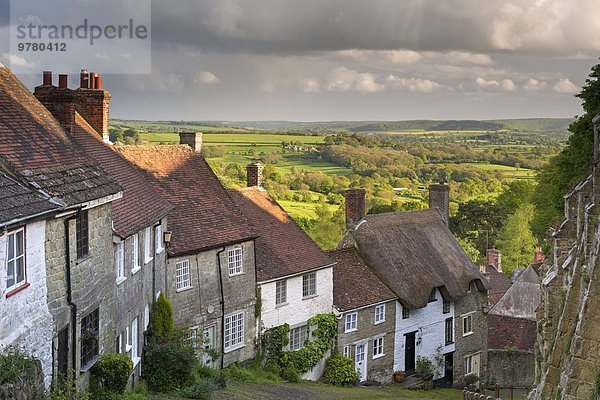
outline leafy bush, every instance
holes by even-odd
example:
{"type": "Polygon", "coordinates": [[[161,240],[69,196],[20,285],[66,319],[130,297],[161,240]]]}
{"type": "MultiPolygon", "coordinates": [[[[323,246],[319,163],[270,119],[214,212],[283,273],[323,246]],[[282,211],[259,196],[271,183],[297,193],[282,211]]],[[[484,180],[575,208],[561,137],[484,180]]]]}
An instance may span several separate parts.
{"type": "Polygon", "coordinates": [[[473,374],[468,374],[470,375],[465,376],[465,383],[468,387],[469,386],[473,385],[479,381],[479,377],[477,375],[473,374]]]}
{"type": "Polygon", "coordinates": [[[421,356],[417,356],[415,372],[424,379],[428,379],[432,377],[435,371],[435,367],[429,358],[421,356]]]}
{"type": "Polygon", "coordinates": [[[327,361],[324,373],[324,379],[326,383],[337,385],[345,385],[352,384],[357,378],[357,373],[354,367],[353,360],[338,353],[334,355],[327,361]]]}
{"type": "Polygon", "coordinates": [[[283,368],[279,371],[279,375],[280,375],[282,379],[291,383],[298,383],[301,381],[300,377],[298,373],[293,367],[289,366],[283,368]]]}
{"type": "Polygon", "coordinates": [[[94,365],[90,371],[98,388],[103,390],[121,394],[125,391],[129,377],[133,370],[133,364],[131,359],[125,354],[114,354],[112,355],[103,355],[94,365]]]}
{"type": "Polygon", "coordinates": [[[145,379],[150,390],[160,392],[168,392],[185,387],[190,383],[190,379],[194,368],[198,362],[195,351],[192,347],[187,345],[180,339],[171,338],[169,340],[158,342],[152,342],[146,346],[143,357],[142,370],[142,375],[145,379]]]}
{"type": "Polygon", "coordinates": [[[52,382],[49,395],[47,400],[90,400],[92,396],[88,393],[79,391],[76,386],[73,371],[70,371],[67,378],[63,379],[57,379],[52,382]]]}
{"type": "Polygon", "coordinates": [[[168,336],[174,332],[173,312],[171,304],[164,294],[162,292],[154,304],[152,305],[150,313],[150,318],[148,330],[148,336],[157,337],[163,338],[168,336]]]}
{"type": "Polygon", "coordinates": [[[20,377],[21,373],[29,369],[36,363],[36,359],[30,356],[17,347],[12,346],[5,349],[0,354],[0,385],[10,382],[15,382],[20,377]]]}

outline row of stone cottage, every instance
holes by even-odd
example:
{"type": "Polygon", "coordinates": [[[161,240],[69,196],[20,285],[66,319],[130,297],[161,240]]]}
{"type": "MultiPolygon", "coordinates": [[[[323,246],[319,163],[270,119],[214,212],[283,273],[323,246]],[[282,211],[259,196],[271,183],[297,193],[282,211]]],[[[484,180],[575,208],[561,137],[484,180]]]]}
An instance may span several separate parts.
{"type": "MultiPolygon", "coordinates": [[[[0,67],[0,300],[0,346],[17,345],[41,359],[46,383],[73,368],[82,387],[87,386],[89,369],[100,355],[115,352],[130,354],[134,364],[134,380],[140,375],[144,333],[149,323],[149,307],[162,291],[172,302],[177,326],[190,329],[190,336],[201,337],[205,347],[222,354],[212,366],[220,368],[250,359],[256,354],[256,339],[267,329],[286,323],[290,326],[290,351],[302,348],[310,337],[307,319],[322,313],[334,313],[339,321],[336,349],[354,360],[362,380],[390,381],[394,371],[414,372],[417,356],[426,356],[436,365],[435,380],[459,386],[469,373],[485,378],[487,323],[487,281],[463,251],[447,228],[448,186],[434,184],[430,189],[430,210],[365,215],[365,190],[353,189],[346,193],[347,231],[337,251],[323,252],[262,187],[262,165],[248,164],[248,188],[226,191],[201,155],[202,134],[181,133],[181,145],[149,146],[112,146],[108,140],[109,95],[97,74],[82,71],[78,89],[68,89],[68,76],[62,74],[56,87],[51,72],[44,72],[43,82],[32,94],[6,67],[0,67]]],[[[323,361],[304,377],[317,380],[322,372],[323,361]]]]}

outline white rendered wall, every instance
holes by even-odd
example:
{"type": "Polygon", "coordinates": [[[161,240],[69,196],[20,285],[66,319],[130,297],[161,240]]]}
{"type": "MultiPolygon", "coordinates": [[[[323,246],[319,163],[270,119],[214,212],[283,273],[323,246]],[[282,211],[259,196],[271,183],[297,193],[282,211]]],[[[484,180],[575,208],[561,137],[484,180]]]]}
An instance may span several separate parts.
{"type": "MultiPolygon", "coordinates": [[[[396,301],[396,331],[394,353],[394,371],[400,371],[405,369],[405,334],[416,331],[416,344],[421,338],[421,343],[415,346],[415,359],[420,356],[428,357],[432,363],[436,364],[436,356],[439,361],[441,355],[455,351],[455,344],[456,332],[454,332],[454,340],[452,344],[445,346],[445,320],[451,317],[455,318],[454,311],[454,302],[450,303],[450,313],[443,314],[443,300],[440,292],[436,288],[436,293],[437,301],[428,303],[426,307],[419,309],[411,309],[409,319],[402,319],[402,305],[396,301]]],[[[444,376],[444,362],[442,357],[440,363],[436,365],[437,369],[434,376],[434,380],[444,376]]],[[[455,324],[453,320],[453,329],[455,324]]]]}
{"type": "Polygon", "coordinates": [[[45,220],[26,225],[25,235],[26,243],[26,280],[30,286],[6,299],[7,289],[6,285],[7,273],[7,234],[0,235],[0,347],[16,345],[28,353],[41,360],[44,374],[46,387],[49,387],[52,375],[52,318],[48,308],[47,299],[45,252],[45,220]]]}
{"type": "Polygon", "coordinates": [[[333,268],[325,268],[320,270],[316,271],[316,296],[306,299],[302,299],[302,275],[292,277],[287,279],[287,304],[282,306],[276,307],[275,302],[276,286],[276,282],[271,282],[264,284],[259,284],[261,288],[262,307],[261,318],[263,328],[267,329],[287,323],[292,327],[303,324],[310,318],[321,313],[331,313],[333,305],[333,268]]]}

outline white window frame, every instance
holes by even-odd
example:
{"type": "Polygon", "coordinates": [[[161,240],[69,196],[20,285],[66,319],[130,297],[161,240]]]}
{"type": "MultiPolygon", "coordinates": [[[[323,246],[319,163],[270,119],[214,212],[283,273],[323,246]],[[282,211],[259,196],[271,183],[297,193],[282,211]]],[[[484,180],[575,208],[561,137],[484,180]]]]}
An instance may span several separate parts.
{"type": "Polygon", "coordinates": [[[139,261],[139,237],[137,233],[131,236],[131,270],[132,274],[134,274],[138,272],[141,268],[139,261]]]}
{"type": "Polygon", "coordinates": [[[301,325],[290,329],[289,336],[289,347],[290,351],[295,351],[303,348],[309,336],[308,333],[308,327],[305,325],[301,325]]]}
{"type": "Polygon", "coordinates": [[[132,349],[131,342],[130,328],[131,327],[127,326],[124,333],[125,335],[125,353],[129,353],[131,350],[132,349]]]}
{"type": "Polygon", "coordinates": [[[317,280],[316,271],[308,274],[303,275],[302,284],[302,293],[303,299],[311,298],[317,296],[317,280]]]}
{"type": "Polygon", "coordinates": [[[146,304],[144,311],[144,331],[147,331],[150,321],[150,308],[149,304],[146,304]]]}
{"type": "Polygon", "coordinates": [[[158,254],[162,253],[164,250],[163,238],[163,234],[162,223],[156,226],[155,231],[155,253],[158,254]]]}
{"type": "Polygon", "coordinates": [[[288,304],[287,299],[287,279],[282,279],[284,280],[276,281],[275,301],[276,307],[279,307],[284,306],[288,304]]]}
{"type": "Polygon", "coordinates": [[[469,375],[473,373],[473,355],[469,355],[464,357],[464,374],[465,376],[469,375]]]}
{"type": "Polygon", "coordinates": [[[243,264],[243,251],[241,247],[236,247],[228,250],[228,268],[229,276],[239,275],[244,273],[243,264]]]}
{"type": "Polygon", "coordinates": [[[138,328],[139,330],[138,323],[138,319],[136,316],[131,323],[131,357],[134,367],[138,364],[141,359],[138,353],[138,328]]]}
{"type": "Polygon", "coordinates": [[[6,262],[6,268],[7,276],[6,280],[7,288],[7,293],[22,286],[27,283],[26,251],[26,236],[25,227],[20,228],[8,233],[6,241],[7,245],[6,262]],[[8,268],[12,260],[13,266],[13,284],[9,286],[8,283],[8,268]],[[18,282],[18,261],[22,259],[23,269],[23,279],[18,282]],[[22,240],[22,254],[17,254],[18,245],[17,236],[21,232],[22,240]],[[13,236],[13,257],[9,258],[10,237],[13,236]]]}
{"type": "Polygon", "coordinates": [[[351,347],[349,345],[345,345],[344,347],[343,345],[343,355],[348,358],[351,358],[351,347]]]}
{"type": "Polygon", "coordinates": [[[382,336],[373,340],[373,357],[371,358],[376,359],[385,356],[384,351],[384,337],[382,336]]]}
{"type": "Polygon", "coordinates": [[[354,312],[346,314],[345,319],[345,333],[350,332],[357,331],[358,329],[358,314],[357,312],[354,312]]]}
{"type": "Polygon", "coordinates": [[[147,227],[145,228],[144,237],[144,264],[148,264],[151,260],[152,262],[153,256],[151,247],[152,233],[152,229],[151,227],[147,227]]]}
{"type": "Polygon", "coordinates": [[[191,288],[191,284],[190,263],[188,259],[176,262],[176,291],[179,292],[187,290],[191,288]]]}
{"type": "Polygon", "coordinates": [[[225,316],[224,333],[224,352],[227,353],[236,350],[245,346],[245,320],[244,311],[233,313],[225,316]]]}
{"type": "Polygon", "coordinates": [[[128,278],[125,276],[124,253],[124,242],[122,241],[115,244],[115,261],[116,277],[116,281],[117,285],[125,281],[128,278]]]}
{"type": "Polygon", "coordinates": [[[376,325],[385,322],[385,311],[386,309],[385,304],[381,304],[376,306],[375,305],[374,321],[374,325],[376,325]]]}
{"type": "Polygon", "coordinates": [[[463,337],[468,336],[474,333],[473,328],[473,313],[468,313],[470,314],[463,315],[462,318],[462,323],[463,337]]]}

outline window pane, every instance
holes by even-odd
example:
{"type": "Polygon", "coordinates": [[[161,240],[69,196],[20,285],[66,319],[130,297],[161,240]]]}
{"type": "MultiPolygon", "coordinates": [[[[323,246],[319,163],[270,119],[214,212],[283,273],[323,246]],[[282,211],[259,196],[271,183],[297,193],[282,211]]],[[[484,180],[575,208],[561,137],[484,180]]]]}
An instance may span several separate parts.
{"type": "Polygon", "coordinates": [[[19,283],[25,281],[25,274],[24,257],[22,256],[17,259],[17,283],[19,283]]]}
{"type": "Polygon", "coordinates": [[[14,259],[15,255],[15,251],[14,253],[15,247],[15,235],[13,234],[9,234],[8,239],[8,258],[9,260],[14,259]]]}
{"type": "Polygon", "coordinates": [[[20,230],[22,231],[17,232],[16,237],[16,256],[23,255],[24,251],[23,247],[24,245],[24,231],[20,230]]]}
{"type": "Polygon", "coordinates": [[[14,267],[15,265],[14,261],[10,261],[8,262],[7,275],[8,273],[7,280],[7,287],[12,287],[15,283],[15,271],[14,267]]]}

